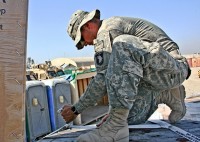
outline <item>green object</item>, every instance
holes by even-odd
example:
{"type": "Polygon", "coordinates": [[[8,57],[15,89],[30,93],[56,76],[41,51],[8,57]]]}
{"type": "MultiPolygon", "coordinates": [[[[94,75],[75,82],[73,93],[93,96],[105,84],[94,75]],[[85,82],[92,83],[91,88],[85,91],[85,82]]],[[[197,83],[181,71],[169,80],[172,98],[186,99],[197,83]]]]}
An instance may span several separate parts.
{"type": "Polygon", "coordinates": [[[73,70],[64,70],[64,73],[67,74],[72,74],[73,70]]]}
{"type": "Polygon", "coordinates": [[[76,72],[71,74],[72,80],[76,80],[77,73],[76,72]]]}

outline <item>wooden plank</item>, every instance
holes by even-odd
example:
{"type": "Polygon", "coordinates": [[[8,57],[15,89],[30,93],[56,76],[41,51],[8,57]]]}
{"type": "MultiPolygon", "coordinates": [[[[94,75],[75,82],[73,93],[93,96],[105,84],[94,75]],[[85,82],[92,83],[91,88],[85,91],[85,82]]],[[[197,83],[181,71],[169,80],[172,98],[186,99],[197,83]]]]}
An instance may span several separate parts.
{"type": "Polygon", "coordinates": [[[90,78],[96,75],[96,72],[89,72],[91,73],[78,74],[77,76],[77,80],[86,78],[90,78]]]}
{"type": "Polygon", "coordinates": [[[84,92],[87,88],[87,78],[81,80],[83,80],[83,86],[84,92]]]}
{"type": "Polygon", "coordinates": [[[26,53],[27,31],[27,26],[28,4],[28,0],[0,0],[0,60],[0,109],[0,142],[20,142],[24,141],[25,115],[24,111],[25,109],[25,102],[24,104],[25,96],[25,73],[26,53]]]}
{"type": "Polygon", "coordinates": [[[82,94],[83,94],[84,90],[83,85],[83,80],[81,79],[82,80],[77,80],[78,84],[78,89],[77,87],[79,94],[79,99],[82,94]]]}

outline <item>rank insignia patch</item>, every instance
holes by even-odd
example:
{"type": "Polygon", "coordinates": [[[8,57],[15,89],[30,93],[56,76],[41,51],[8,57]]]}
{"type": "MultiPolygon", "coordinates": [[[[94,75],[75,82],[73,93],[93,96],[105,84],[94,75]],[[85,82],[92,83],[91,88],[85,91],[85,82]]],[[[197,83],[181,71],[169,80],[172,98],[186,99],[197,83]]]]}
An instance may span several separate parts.
{"type": "Polygon", "coordinates": [[[104,61],[103,58],[103,52],[98,52],[100,53],[96,53],[95,58],[97,66],[98,65],[102,65],[104,61]]]}

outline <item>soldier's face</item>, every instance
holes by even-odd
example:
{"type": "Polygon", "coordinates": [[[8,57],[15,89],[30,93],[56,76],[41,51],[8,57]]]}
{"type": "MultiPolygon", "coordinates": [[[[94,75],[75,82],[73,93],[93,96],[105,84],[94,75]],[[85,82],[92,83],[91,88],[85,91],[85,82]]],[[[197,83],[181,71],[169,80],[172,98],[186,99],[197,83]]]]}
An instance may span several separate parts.
{"type": "Polygon", "coordinates": [[[84,45],[86,46],[89,45],[93,45],[94,36],[92,35],[90,31],[86,30],[82,30],[81,35],[81,37],[82,35],[81,40],[84,41],[84,45]]]}
{"type": "Polygon", "coordinates": [[[96,39],[98,30],[96,27],[97,26],[93,24],[95,23],[88,23],[81,28],[81,36],[82,36],[81,40],[84,41],[85,45],[84,43],[85,46],[89,45],[93,45],[93,40],[96,39]]]}

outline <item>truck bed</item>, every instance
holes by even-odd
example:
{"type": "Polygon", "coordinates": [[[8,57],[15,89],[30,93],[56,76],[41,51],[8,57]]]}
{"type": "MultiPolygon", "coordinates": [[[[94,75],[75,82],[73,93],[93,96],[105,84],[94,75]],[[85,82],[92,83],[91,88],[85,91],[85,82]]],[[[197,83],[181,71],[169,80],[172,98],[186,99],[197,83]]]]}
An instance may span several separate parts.
{"type": "MultiPolygon", "coordinates": [[[[129,129],[130,134],[129,139],[130,142],[181,142],[185,142],[190,141],[185,138],[170,130],[165,128],[153,128],[153,126],[157,126],[157,124],[154,124],[148,121],[149,122],[145,123],[146,127],[144,128],[139,128],[139,124],[136,128],[129,129]]],[[[194,98],[190,98],[186,100],[187,111],[186,114],[182,120],[177,123],[173,125],[186,131],[200,138],[200,97],[196,97],[194,98]]],[[[41,142],[74,142],[78,136],[87,132],[91,130],[86,130],[82,128],[74,128],[70,129],[64,130],[49,136],[44,139],[38,140],[41,142]]],[[[168,116],[170,112],[169,108],[165,105],[160,105],[158,109],[155,113],[153,117],[158,117],[158,114],[162,115],[163,119],[167,119],[168,116]]],[[[145,124],[141,124],[141,126],[143,125],[145,124]]],[[[164,121],[168,122],[167,120],[164,121]]]]}

